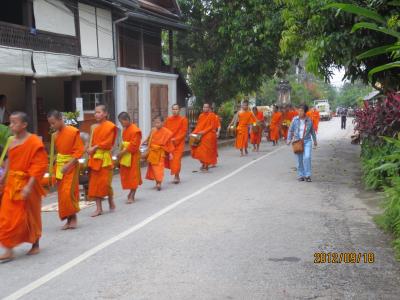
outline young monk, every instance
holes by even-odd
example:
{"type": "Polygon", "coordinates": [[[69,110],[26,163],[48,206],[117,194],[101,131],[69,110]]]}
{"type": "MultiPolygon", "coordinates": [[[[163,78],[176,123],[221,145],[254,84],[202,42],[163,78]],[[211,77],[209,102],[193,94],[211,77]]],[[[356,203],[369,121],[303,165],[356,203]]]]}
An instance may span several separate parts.
{"type": "Polygon", "coordinates": [[[250,135],[251,143],[253,146],[253,151],[258,152],[259,152],[259,149],[262,138],[262,135],[264,127],[264,115],[262,111],[258,111],[258,109],[255,105],[252,110],[253,113],[257,120],[257,131],[252,130],[250,135]]]}
{"type": "Polygon", "coordinates": [[[31,243],[33,248],[26,254],[30,255],[39,254],[39,241],[42,232],[41,213],[41,200],[45,193],[40,183],[48,167],[48,157],[42,142],[36,135],[27,132],[28,118],[25,112],[15,112],[10,115],[10,128],[14,136],[10,144],[8,151],[8,159],[6,163],[6,173],[0,179],[0,183],[4,186],[4,190],[0,212],[0,244],[5,248],[5,252],[0,256],[0,260],[9,260],[13,259],[13,248],[22,243],[31,243]]]}
{"type": "Polygon", "coordinates": [[[117,135],[117,128],[115,124],[107,120],[108,112],[105,105],[98,105],[95,109],[95,117],[97,124],[92,127],[91,140],[89,147],[87,151],[90,157],[88,165],[89,169],[90,167],[88,197],[96,202],[96,210],[92,215],[92,217],[97,217],[103,213],[102,204],[104,197],[108,196],[110,211],[115,211],[115,204],[113,199],[111,182],[112,184],[113,166],[111,151],[114,145],[117,135]]]}
{"type": "Polygon", "coordinates": [[[244,156],[244,152],[247,156],[248,152],[249,127],[256,122],[257,120],[253,113],[249,109],[249,104],[248,100],[244,100],[242,104],[242,110],[239,112],[238,117],[238,122],[236,140],[235,147],[240,150],[240,156],[244,156]]]}
{"type": "MultiPolygon", "coordinates": [[[[221,123],[220,118],[216,112],[215,114],[215,109],[212,109],[212,113],[214,113],[215,117],[215,127],[214,125],[216,132],[216,139],[215,141],[216,145],[217,157],[217,159],[219,155],[218,152],[218,140],[220,136],[221,128],[221,123]]],[[[210,165],[211,168],[215,168],[217,162],[214,162],[216,163],[210,165]]]]}
{"type": "Polygon", "coordinates": [[[270,127],[270,139],[273,143],[274,146],[278,144],[278,141],[280,137],[281,126],[282,122],[282,114],[279,110],[278,106],[275,105],[273,109],[273,113],[271,118],[270,127]]]}
{"type": "Polygon", "coordinates": [[[197,125],[192,133],[201,135],[201,139],[199,145],[195,147],[192,147],[192,157],[199,160],[201,163],[200,171],[208,171],[210,165],[217,163],[217,144],[216,142],[217,136],[215,128],[215,114],[210,111],[210,104],[204,102],[203,109],[203,113],[201,113],[198,119],[197,125]]]}
{"type": "Polygon", "coordinates": [[[288,106],[284,106],[282,112],[282,124],[281,128],[283,130],[281,131],[283,139],[286,140],[288,135],[288,132],[292,118],[293,118],[290,111],[288,106]]]}
{"type": "MultiPolygon", "coordinates": [[[[59,216],[61,220],[68,220],[62,228],[64,230],[77,228],[77,214],[80,210],[79,205],[79,165],[78,161],[82,156],[84,152],[84,145],[80,135],[79,130],[72,126],[66,126],[61,112],[54,110],[48,113],[47,118],[50,125],[57,132],[52,135],[52,143],[54,143],[57,152],[56,159],[56,178],[58,185],[58,200],[59,216]]],[[[53,152],[51,156],[55,155],[53,152]]]]}
{"type": "Polygon", "coordinates": [[[135,201],[135,196],[138,186],[142,184],[142,181],[140,167],[140,158],[141,158],[139,150],[141,143],[142,135],[141,131],[137,125],[131,122],[131,118],[127,112],[121,112],[118,116],[119,121],[123,127],[121,150],[118,155],[118,159],[120,167],[120,175],[122,187],[125,190],[130,190],[126,204],[131,204],[135,201]]]}
{"type": "Polygon", "coordinates": [[[156,188],[159,192],[161,189],[161,185],[164,177],[165,159],[173,160],[173,156],[174,146],[171,140],[172,138],[172,133],[170,130],[163,126],[163,119],[160,115],[154,119],[154,127],[150,135],[143,144],[149,145],[149,152],[147,160],[148,164],[146,179],[156,181],[156,188]]]}
{"type": "Polygon", "coordinates": [[[173,157],[172,160],[165,159],[165,167],[171,170],[171,175],[174,175],[174,183],[179,185],[180,181],[181,162],[185,146],[185,140],[188,128],[188,121],[186,117],[180,116],[180,108],[178,104],[174,104],[172,107],[172,115],[166,120],[165,124],[165,128],[169,129],[172,133],[172,137],[171,141],[175,148],[172,153],[173,157]]]}

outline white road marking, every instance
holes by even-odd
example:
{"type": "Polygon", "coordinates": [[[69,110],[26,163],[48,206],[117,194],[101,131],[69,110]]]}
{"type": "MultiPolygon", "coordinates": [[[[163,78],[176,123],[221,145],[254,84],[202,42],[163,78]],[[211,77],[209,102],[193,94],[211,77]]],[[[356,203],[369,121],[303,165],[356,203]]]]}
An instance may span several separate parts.
{"type": "Polygon", "coordinates": [[[4,300],[11,300],[18,299],[24,296],[72,268],[109,246],[115,243],[142,228],[146,225],[164,215],[185,202],[197,196],[222,182],[223,182],[239,173],[252,165],[281,150],[285,146],[282,146],[246,164],[227,175],[189,195],[177,201],[152,215],[141,222],[111,238],[92,248],[68,262],[47,274],[29,284],[3,299],[4,300]]]}

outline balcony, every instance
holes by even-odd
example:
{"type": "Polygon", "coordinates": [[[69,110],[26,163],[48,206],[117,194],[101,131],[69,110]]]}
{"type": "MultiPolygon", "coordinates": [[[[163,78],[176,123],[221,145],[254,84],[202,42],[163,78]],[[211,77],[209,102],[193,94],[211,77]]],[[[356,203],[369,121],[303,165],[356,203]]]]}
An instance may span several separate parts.
{"type": "Polygon", "coordinates": [[[29,49],[38,51],[42,51],[58,53],[63,53],[75,55],[80,55],[79,40],[75,37],[69,36],[33,29],[33,33],[28,27],[2,22],[0,22],[0,45],[4,46],[29,49]]]}

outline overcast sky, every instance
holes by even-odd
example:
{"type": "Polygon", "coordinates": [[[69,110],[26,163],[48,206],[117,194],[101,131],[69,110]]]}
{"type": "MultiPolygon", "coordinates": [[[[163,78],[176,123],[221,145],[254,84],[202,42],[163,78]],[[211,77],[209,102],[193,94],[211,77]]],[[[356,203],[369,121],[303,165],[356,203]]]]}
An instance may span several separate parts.
{"type": "Polygon", "coordinates": [[[342,86],[344,82],[343,83],[342,79],[344,75],[345,71],[343,68],[339,70],[335,69],[334,72],[334,74],[332,78],[331,79],[331,84],[337,87],[341,87],[342,86]]]}

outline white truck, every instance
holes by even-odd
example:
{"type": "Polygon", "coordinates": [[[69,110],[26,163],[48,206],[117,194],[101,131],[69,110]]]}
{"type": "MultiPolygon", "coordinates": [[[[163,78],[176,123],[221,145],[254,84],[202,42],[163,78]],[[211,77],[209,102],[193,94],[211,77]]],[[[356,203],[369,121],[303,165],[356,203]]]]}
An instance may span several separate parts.
{"type": "Polygon", "coordinates": [[[331,113],[329,101],[326,99],[322,99],[320,100],[316,100],[314,101],[314,105],[316,108],[320,113],[320,119],[323,120],[331,120],[332,116],[332,113],[331,113]]]}

